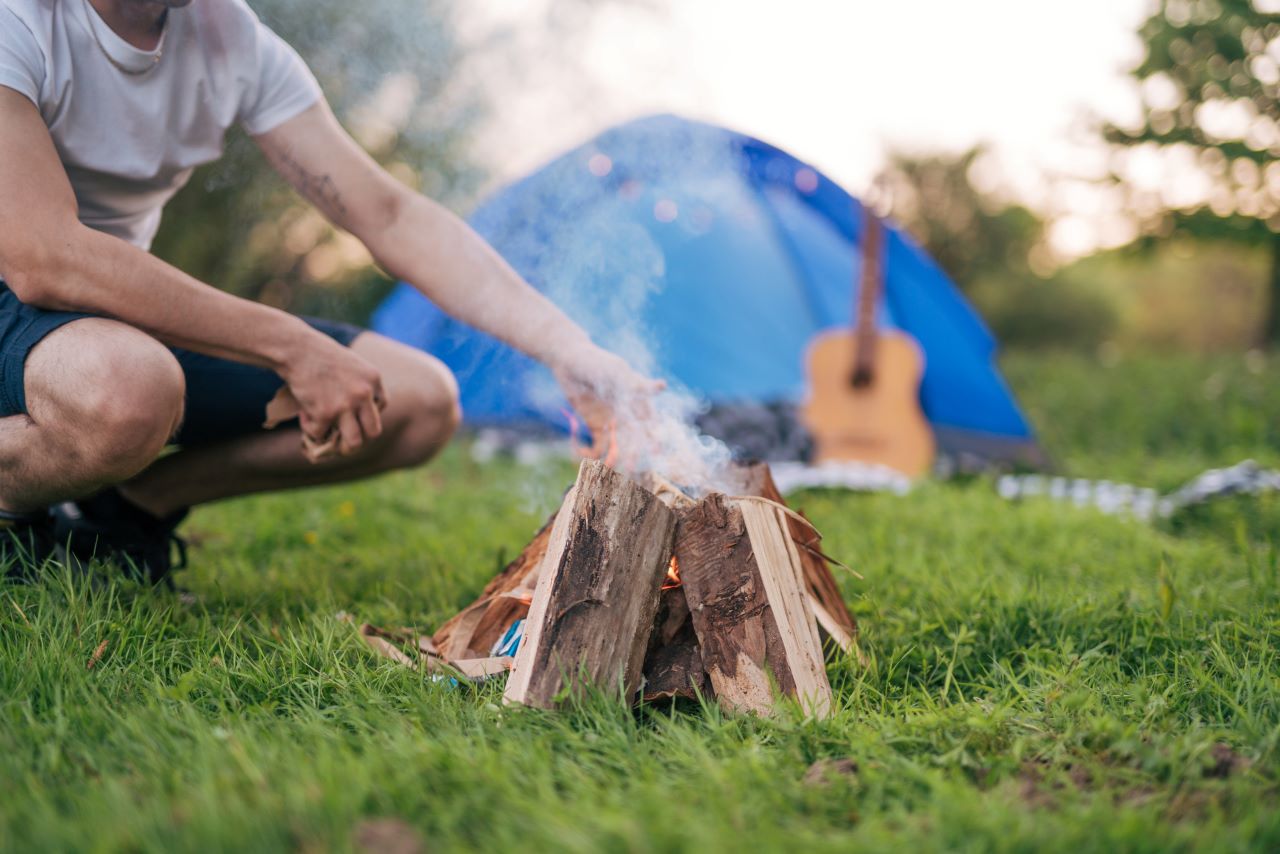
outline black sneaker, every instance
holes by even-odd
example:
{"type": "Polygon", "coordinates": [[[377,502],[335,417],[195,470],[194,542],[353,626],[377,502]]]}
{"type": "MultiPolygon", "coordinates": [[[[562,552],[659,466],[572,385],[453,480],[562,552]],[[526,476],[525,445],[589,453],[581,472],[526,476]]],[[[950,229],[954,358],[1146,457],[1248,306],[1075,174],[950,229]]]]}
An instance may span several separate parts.
{"type": "Polygon", "coordinates": [[[70,556],[83,564],[98,560],[113,564],[136,580],[173,587],[171,573],[187,566],[185,542],[174,531],[188,514],[185,509],[163,518],[156,517],[126,499],[113,487],[90,498],[56,505],[52,510],[54,538],[57,543],[64,544],[70,556]]]}
{"type": "Polygon", "coordinates": [[[23,515],[0,510],[0,576],[25,581],[32,581],[40,569],[50,561],[60,559],[60,553],[53,535],[52,518],[47,510],[23,515]]]}

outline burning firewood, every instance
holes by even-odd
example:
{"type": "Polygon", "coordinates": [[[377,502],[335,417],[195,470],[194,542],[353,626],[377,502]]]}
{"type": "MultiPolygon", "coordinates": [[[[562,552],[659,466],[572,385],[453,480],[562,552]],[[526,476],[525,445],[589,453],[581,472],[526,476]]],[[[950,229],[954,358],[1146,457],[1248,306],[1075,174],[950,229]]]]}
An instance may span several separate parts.
{"type": "Polygon", "coordinates": [[[599,462],[583,461],[577,481],[556,517],[505,697],[507,701],[552,708],[565,689],[576,690],[588,683],[611,691],[620,686],[625,697],[631,699],[640,687],[643,659],[654,624],[661,586],[670,562],[676,515],[649,491],[599,462]]]}
{"type": "Polygon", "coordinates": [[[832,699],[814,619],[802,587],[800,559],[789,532],[784,514],[772,503],[750,498],[736,500],[714,493],[681,514],[676,547],[684,588],[703,663],[716,696],[729,709],[767,714],[772,710],[777,692],[798,699],[807,711],[820,717],[830,713],[832,699]]]}
{"type": "Polygon", "coordinates": [[[547,708],[589,684],[649,701],[680,697],[717,699],[729,710],[770,714],[779,696],[794,698],[814,716],[829,714],[833,700],[824,667],[819,627],[843,649],[856,649],[856,624],[845,606],[813,526],[783,504],[766,465],[743,469],[743,496],[713,494],[698,502],[669,480],[649,473],[637,483],[602,463],[588,460],[556,515],[472,603],[428,638],[362,627],[362,637],[382,654],[427,671],[460,673],[476,680],[510,669],[505,699],[547,708]]]}

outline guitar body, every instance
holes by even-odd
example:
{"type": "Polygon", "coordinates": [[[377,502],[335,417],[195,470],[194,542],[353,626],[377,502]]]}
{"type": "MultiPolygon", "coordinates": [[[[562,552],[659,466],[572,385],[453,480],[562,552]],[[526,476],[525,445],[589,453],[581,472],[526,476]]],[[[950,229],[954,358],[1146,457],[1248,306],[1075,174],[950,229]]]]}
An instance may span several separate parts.
{"type": "Polygon", "coordinates": [[[809,395],[802,414],[815,442],[814,462],[849,461],[883,465],[915,479],[927,473],[933,462],[935,447],[933,433],[919,403],[919,390],[923,374],[923,357],[915,340],[898,331],[877,331],[872,339],[860,343],[858,334],[848,331],[834,331],[815,337],[808,354],[809,395]],[[865,384],[855,384],[853,366],[860,347],[874,359],[875,371],[865,384]]]}

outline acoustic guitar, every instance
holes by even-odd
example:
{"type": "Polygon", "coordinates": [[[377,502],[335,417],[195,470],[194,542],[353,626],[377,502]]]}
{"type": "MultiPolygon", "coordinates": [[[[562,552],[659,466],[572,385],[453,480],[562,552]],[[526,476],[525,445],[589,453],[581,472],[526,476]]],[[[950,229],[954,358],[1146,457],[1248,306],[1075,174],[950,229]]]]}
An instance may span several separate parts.
{"type": "Polygon", "coordinates": [[[923,354],[915,339],[899,331],[877,329],[876,314],[883,288],[884,233],[880,219],[864,205],[865,220],[861,282],[853,329],[821,333],[810,345],[807,361],[809,394],[801,414],[815,442],[814,462],[849,461],[883,465],[913,478],[927,473],[935,454],[934,437],[918,401],[923,372],[923,354]]]}

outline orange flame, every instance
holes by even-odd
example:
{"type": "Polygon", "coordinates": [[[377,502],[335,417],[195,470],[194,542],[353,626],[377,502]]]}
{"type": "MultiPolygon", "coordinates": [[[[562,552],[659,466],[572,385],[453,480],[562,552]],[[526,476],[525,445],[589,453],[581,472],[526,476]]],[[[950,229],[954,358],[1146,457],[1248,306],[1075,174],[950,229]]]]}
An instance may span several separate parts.
{"type": "Polygon", "coordinates": [[[672,555],[661,590],[673,589],[682,585],[682,580],[680,576],[680,571],[678,559],[672,555]]]}

